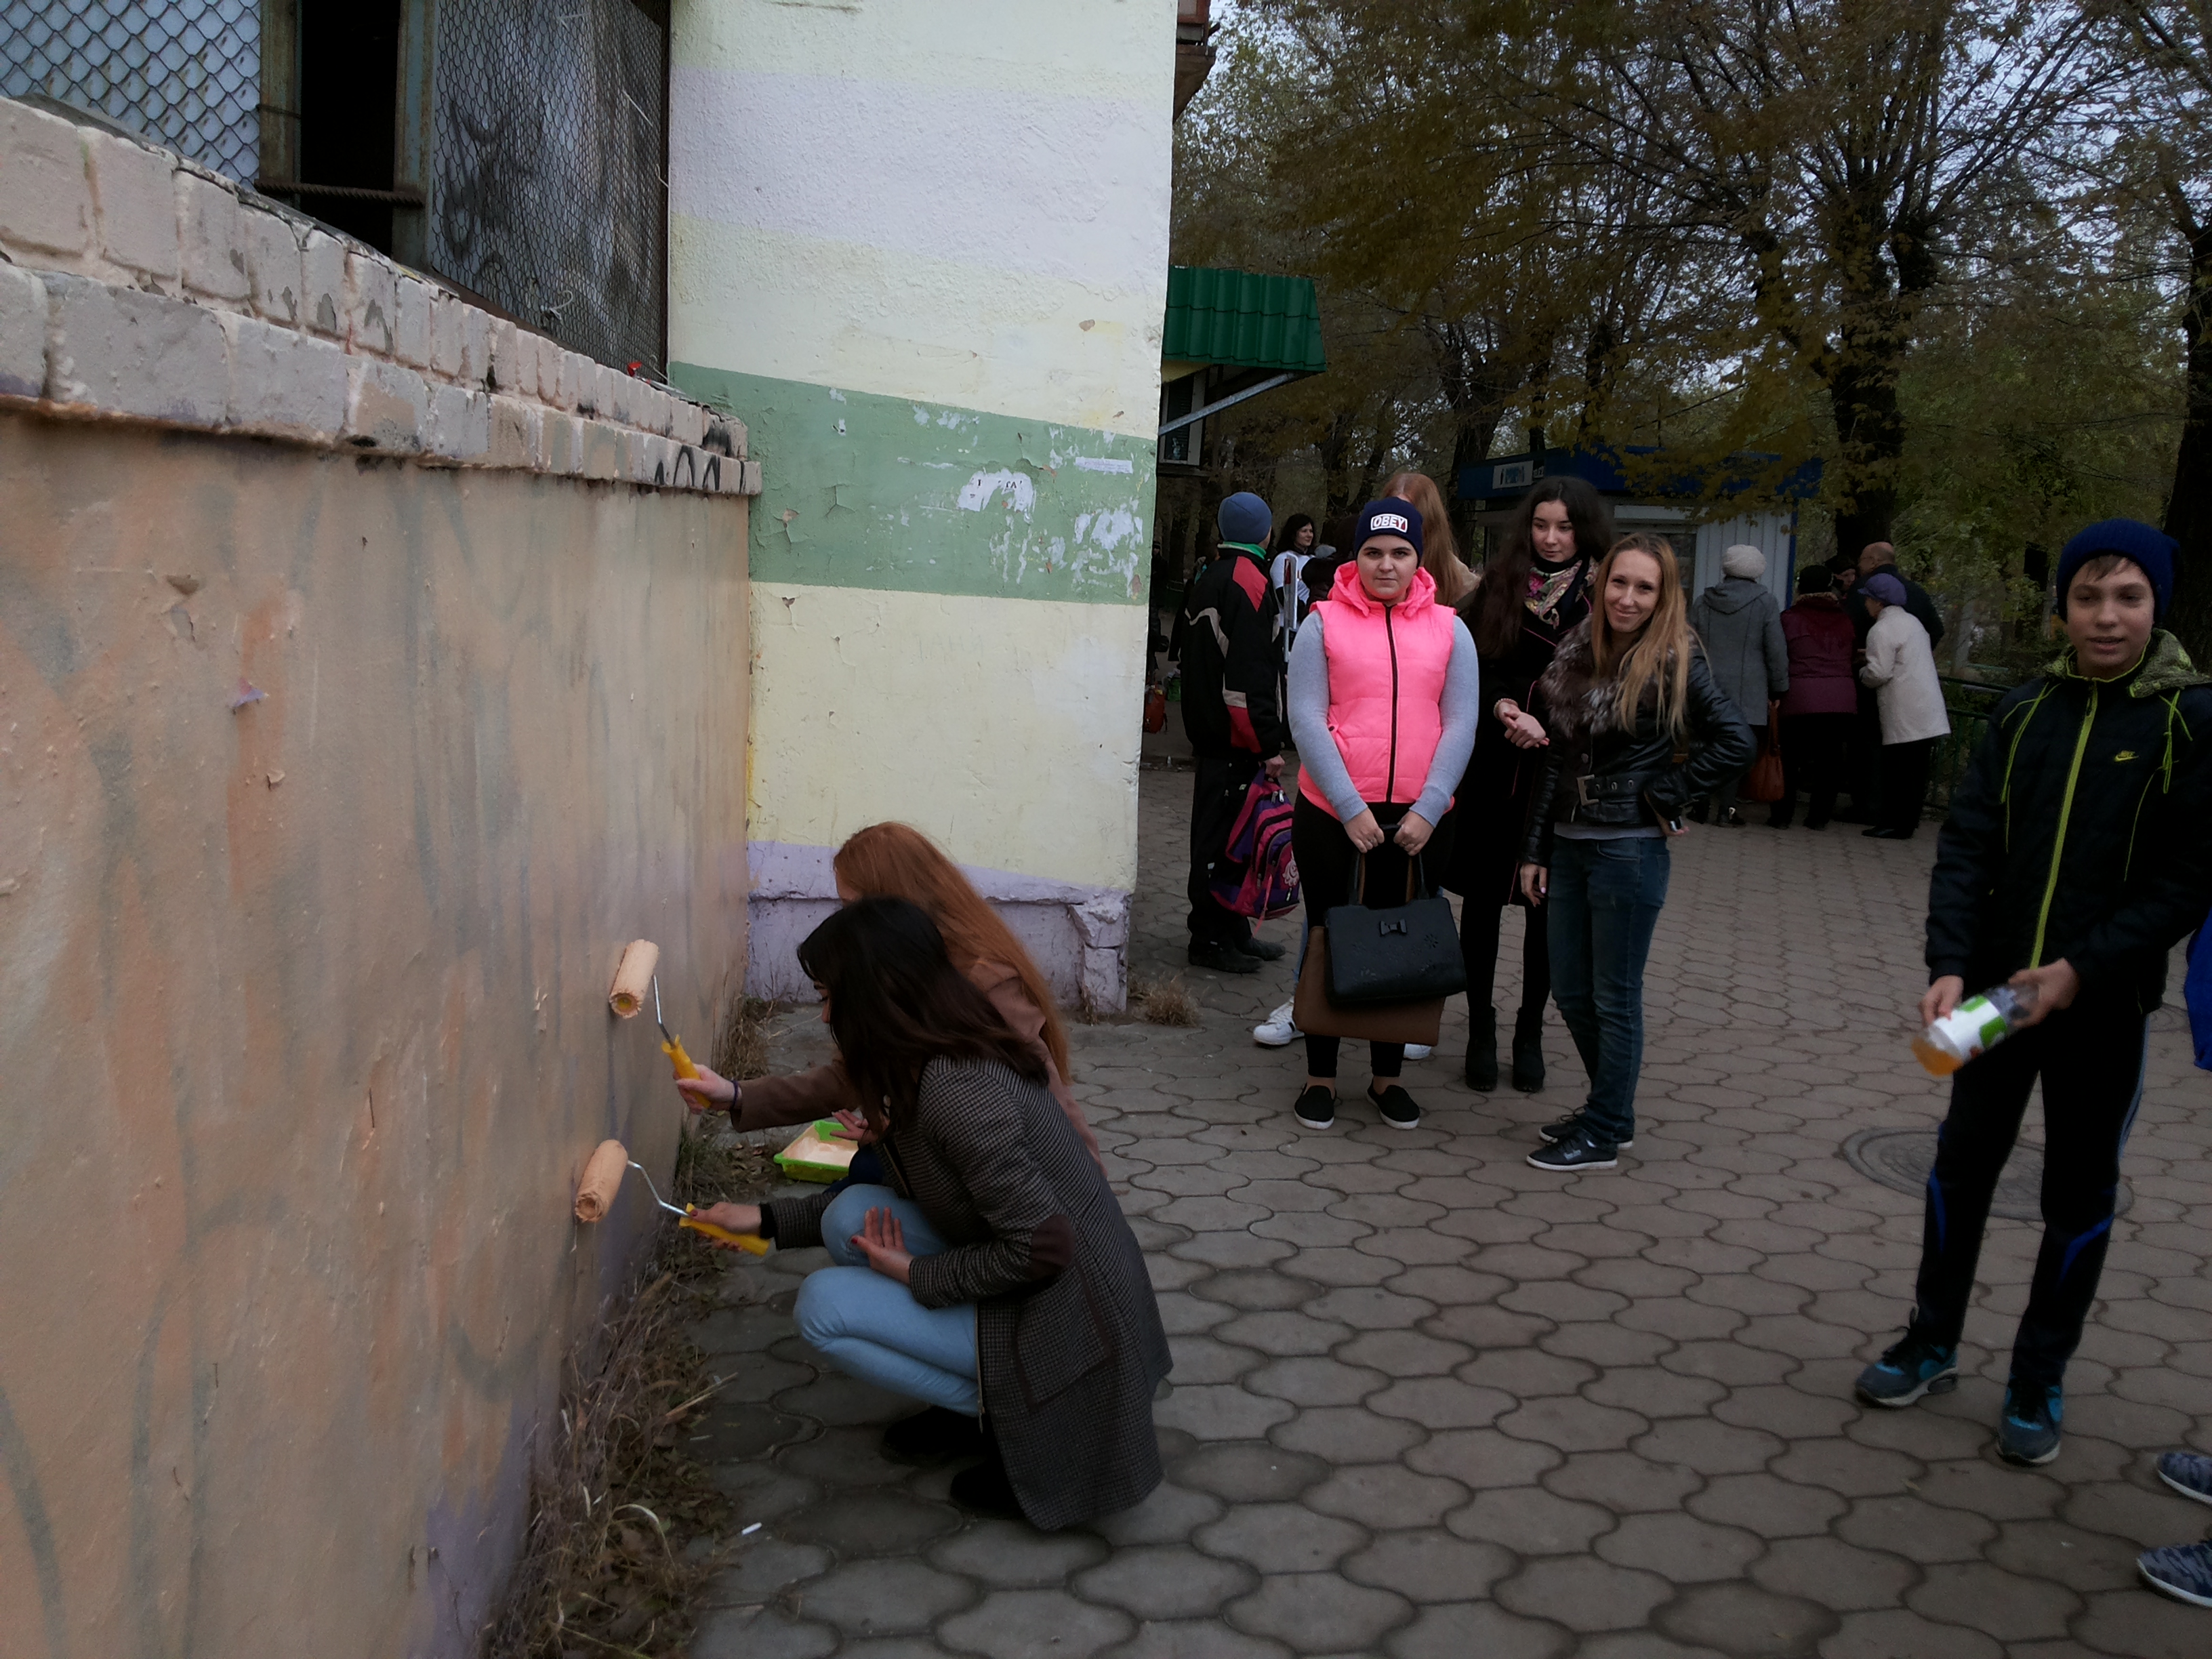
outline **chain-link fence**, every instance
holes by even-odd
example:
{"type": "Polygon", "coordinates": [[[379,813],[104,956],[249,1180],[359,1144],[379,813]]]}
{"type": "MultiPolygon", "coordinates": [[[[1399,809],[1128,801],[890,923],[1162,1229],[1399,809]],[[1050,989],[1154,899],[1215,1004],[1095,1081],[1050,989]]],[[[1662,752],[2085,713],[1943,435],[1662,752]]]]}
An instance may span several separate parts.
{"type": "Polygon", "coordinates": [[[434,162],[428,260],[434,269],[570,347],[620,368],[638,362],[657,374],[665,371],[667,33],[665,7],[656,17],[634,0],[476,0],[436,9],[434,162]]]}
{"type": "Polygon", "coordinates": [[[260,29],[260,0],[0,0],[0,94],[18,99],[40,93],[96,112],[231,178],[251,181],[258,173],[260,29]]]}

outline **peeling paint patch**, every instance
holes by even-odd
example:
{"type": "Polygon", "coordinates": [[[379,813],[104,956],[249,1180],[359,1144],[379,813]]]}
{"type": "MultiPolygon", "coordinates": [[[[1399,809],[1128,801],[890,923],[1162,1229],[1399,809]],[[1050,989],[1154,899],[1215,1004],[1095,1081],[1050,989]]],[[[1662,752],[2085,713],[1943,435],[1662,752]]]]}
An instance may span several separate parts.
{"type": "Polygon", "coordinates": [[[1076,456],[1073,464],[1080,470],[1092,472],[1128,475],[1133,472],[1133,462],[1127,458],[1076,456]]]}
{"type": "Polygon", "coordinates": [[[1009,507],[1027,519],[1033,514],[1036,500],[1035,484],[1026,474],[1007,470],[988,472],[977,471],[963,488],[957,501],[961,510],[980,513],[1002,489],[1006,495],[1009,507]]]}

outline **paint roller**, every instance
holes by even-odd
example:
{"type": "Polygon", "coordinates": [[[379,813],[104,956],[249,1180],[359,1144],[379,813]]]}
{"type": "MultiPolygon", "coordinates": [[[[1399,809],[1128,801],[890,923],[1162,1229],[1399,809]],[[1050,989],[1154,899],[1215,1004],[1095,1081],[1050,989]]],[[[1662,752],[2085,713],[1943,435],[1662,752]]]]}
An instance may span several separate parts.
{"type": "Polygon", "coordinates": [[[626,1169],[636,1169],[644,1179],[658,1208],[678,1218],[678,1224],[721,1243],[734,1245],[755,1255],[766,1255],[769,1243],[756,1235],[738,1233],[699,1218],[696,1206],[678,1206],[662,1200],[644,1166],[629,1158],[622,1142],[608,1139],[599,1146],[585,1166],[575,1198],[574,1212],[579,1222],[597,1223],[611,1211],[626,1169]]]}
{"type": "Polygon", "coordinates": [[[651,940],[635,939],[624,948],[609,994],[609,1007],[620,1018],[634,1018],[641,1009],[648,989],[651,994],[662,1040],[662,1051],[671,1060],[674,1076],[679,1079],[696,1079],[699,1072],[678,1039],[670,1033],[663,1018],[657,979],[658,946],[651,940]]]}

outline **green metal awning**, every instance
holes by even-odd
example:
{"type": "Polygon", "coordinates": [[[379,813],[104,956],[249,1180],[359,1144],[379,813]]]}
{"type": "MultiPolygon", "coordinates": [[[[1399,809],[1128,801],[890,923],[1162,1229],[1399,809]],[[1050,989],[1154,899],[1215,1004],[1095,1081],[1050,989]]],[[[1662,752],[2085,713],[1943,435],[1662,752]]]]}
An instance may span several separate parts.
{"type": "Polygon", "coordinates": [[[1299,376],[1319,374],[1327,368],[1315,286],[1311,279],[1212,268],[1170,267],[1162,358],[1164,362],[1224,366],[1299,376]]]}

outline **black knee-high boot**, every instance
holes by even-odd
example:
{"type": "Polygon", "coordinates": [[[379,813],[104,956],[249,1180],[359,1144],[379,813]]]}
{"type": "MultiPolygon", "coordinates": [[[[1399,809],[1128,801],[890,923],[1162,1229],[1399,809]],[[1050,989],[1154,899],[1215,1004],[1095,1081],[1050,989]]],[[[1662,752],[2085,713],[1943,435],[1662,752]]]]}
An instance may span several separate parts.
{"type": "Polygon", "coordinates": [[[1512,1069],[1510,1078],[1515,1088],[1523,1092],[1534,1092],[1543,1088],[1546,1074],[1542,1045],[1543,1009],[1540,1004],[1533,1008],[1524,1007],[1517,1012],[1511,1047],[1512,1069]]]}
{"type": "Polygon", "coordinates": [[[1470,1034],[1465,1067],[1465,1079],[1469,1087],[1486,1092],[1496,1088],[1498,1079],[1496,1009],[1487,1005],[1469,1009],[1470,1034]]]}

